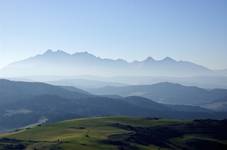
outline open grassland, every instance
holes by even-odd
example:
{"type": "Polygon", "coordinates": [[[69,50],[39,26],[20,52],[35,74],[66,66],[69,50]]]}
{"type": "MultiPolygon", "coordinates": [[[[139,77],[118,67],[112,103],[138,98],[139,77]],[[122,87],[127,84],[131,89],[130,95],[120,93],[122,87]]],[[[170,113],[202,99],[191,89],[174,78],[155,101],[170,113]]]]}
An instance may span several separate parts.
{"type": "Polygon", "coordinates": [[[210,120],[198,121],[189,121],[169,120],[153,118],[141,118],[119,117],[97,117],[95,118],[88,118],[65,121],[53,124],[40,125],[36,127],[13,133],[5,134],[1,135],[0,142],[0,149],[21,150],[75,150],[127,150],[136,149],[146,150],[187,149],[201,149],[217,148],[221,150],[227,148],[226,142],[227,140],[227,136],[226,131],[221,132],[220,130],[227,127],[226,121],[214,121],[210,120]],[[218,129],[214,128],[218,127],[218,129]]]}

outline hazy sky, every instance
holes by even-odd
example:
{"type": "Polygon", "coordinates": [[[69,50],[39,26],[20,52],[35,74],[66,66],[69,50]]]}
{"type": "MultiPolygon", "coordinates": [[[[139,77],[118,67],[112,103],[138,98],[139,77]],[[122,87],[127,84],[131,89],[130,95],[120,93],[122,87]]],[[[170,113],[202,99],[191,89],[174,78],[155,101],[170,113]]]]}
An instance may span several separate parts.
{"type": "Polygon", "coordinates": [[[87,51],[101,57],[116,58],[120,57],[130,61],[136,59],[141,60],[148,56],[158,59],[168,56],[172,57],[178,60],[187,60],[207,66],[214,69],[227,68],[227,0],[0,0],[0,67],[1,67],[13,61],[22,59],[45,51],[48,49],[61,49],[71,53],[79,51],[87,51]]]}

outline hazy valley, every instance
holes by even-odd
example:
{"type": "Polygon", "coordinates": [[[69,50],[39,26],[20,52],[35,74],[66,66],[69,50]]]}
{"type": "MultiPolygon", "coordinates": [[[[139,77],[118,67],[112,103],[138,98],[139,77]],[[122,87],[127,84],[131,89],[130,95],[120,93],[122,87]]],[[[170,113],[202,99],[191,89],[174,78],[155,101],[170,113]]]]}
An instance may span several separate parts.
{"type": "Polygon", "coordinates": [[[227,150],[227,37],[227,0],[192,0],[188,1],[176,0],[60,0],[0,0],[0,150],[227,150]]]}
{"type": "MultiPolygon", "coordinates": [[[[160,148],[169,149],[193,149],[186,142],[198,144],[195,149],[206,146],[207,141],[206,137],[191,137],[192,131],[187,129],[192,125],[183,126],[184,122],[189,120],[200,119],[201,124],[197,126],[197,122],[191,122],[196,130],[203,126],[210,126],[211,121],[201,120],[202,119],[225,119],[227,116],[227,92],[226,85],[227,77],[225,71],[217,71],[186,61],[177,61],[168,57],[162,60],[155,60],[149,57],[143,61],[128,62],[122,59],[113,60],[100,58],[86,52],[71,54],[61,51],[56,51],[48,50],[47,52],[27,59],[10,64],[0,70],[0,74],[3,79],[0,79],[0,130],[2,138],[0,141],[0,149],[59,149],[67,149],[76,148],[91,149],[93,136],[97,136],[94,143],[96,149],[156,149],[160,148]],[[74,132],[67,136],[68,122],[53,124],[54,123],[71,119],[93,117],[104,117],[108,116],[126,116],[128,117],[112,119],[104,118],[104,122],[108,120],[113,123],[101,125],[99,119],[94,119],[98,121],[97,126],[100,130],[93,127],[90,130],[90,125],[92,126],[93,119],[86,120],[86,125],[76,126],[80,121],[75,121],[75,127],[69,127],[74,132]],[[131,123],[134,119],[130,117],[144,118],[145,124],[139,123],[135,126],[131,123]],[[174,119],[164,122],[158,119],[150,122],[147,118],[153,118],[174,119]],[[163,136],[167,138],[157,141],[149,136],[154,133],[157,139],[163,136]],[[105,137],[100,137],[101,132],[104,132],[102,128],[111,128],[105,133],[105,137]],[[60,127],[52,131],[45,130],[56,125],[60,127]],[[180,135],[184,136],[186,141],[177,142],[180,135]],[[33,132],[36,133],[30,142],[28,139],[33,132]],[[163,122],[163,126],[153,127],[153,124],[158,124],[163,122]],[[169,126],[169,121],[176,125],[176,127],[169,126]],[[121,119],[131,122],[122,124],[121,119]],[[50,136],[51,136],[51,140],[41,142],[50,136]],[[177,131],[174,129],[179,127],[184,129],[177,131]],[[177,120],[182,120],[179,126],[177,120]],[[46,137],[40,137],[43,133],[46,137]],[[201,138],[201,142],[195,139],[201,138]],[[165,135],[159,134],[164,131],[165,135]],[[59,131],[64,131],[63,135],[59,131]],[[145,130],[149,134],[144,134],[145,130]]],[[[222,138],[218,135],[212,135],[214,139],[209,139],[210,144],[215,148],[220,147],[225,150],[226,146],[222,141],[225,137],[222,138]],[[218,138],[218,142],[212,142],[218,138]]],[[[222,128],[226,127],[225,120],[219,124],[222,128]]],[[[209,130],[212,131],[215,127],[211,126],[209,130]]]]}

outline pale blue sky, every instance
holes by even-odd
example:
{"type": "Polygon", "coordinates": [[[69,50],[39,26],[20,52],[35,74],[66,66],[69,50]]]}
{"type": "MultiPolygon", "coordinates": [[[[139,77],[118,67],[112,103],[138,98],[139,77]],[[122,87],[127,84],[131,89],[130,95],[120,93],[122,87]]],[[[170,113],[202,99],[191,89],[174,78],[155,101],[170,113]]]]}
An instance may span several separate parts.
{"type": "Polygon", "coordinates": [[[158,59],[169,56],[178,60],[188,60],[215,69],[227,68],[227,0],[0,0],[0,67],[1,67],[13,61],[22,59],[45,51],[48,49],[61,49],[71,53],[79,51],[87,51],[101,57],[116,58],[123,58],[130,61],[136,59],[141,60],[148,56],[158,59]]]}

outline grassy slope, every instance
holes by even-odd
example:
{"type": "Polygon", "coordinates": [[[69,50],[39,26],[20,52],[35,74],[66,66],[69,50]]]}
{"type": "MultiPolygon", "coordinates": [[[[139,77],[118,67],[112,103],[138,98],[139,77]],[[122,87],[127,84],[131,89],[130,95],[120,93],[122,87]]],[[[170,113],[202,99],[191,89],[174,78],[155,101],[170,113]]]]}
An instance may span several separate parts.
{"type": "MultiPolygon", "coordinates": [[[[103,150],[101,149],[115,150],[120,148],[114,145],[108,143],[100,142],[106,140],[107,140],[109,136],[114,135],[118,135],[124,133],[129,133],[130,131],[122,129],[112,126],[112,124],[120,123],[120,124],[133,126],[138,127],[147,127],[164,126],[178,124],[183,124],[188,122],[173,120],[155,120],[138,118],[118,117],[102,117],[97,118],[79,119],[61,122],[55,124],[39,126],[16,133],[1,135],[5,138],[16,139],[23,143],[27,146],[27,150],[31,150],[38,149],[47,150],[52,149],[56,150],[65,149],[70,150],[74,149],[83,150],[103,150]]],[[[140,149],[161,149],[153,145],[145,146],[139,145],[132,142],[132,146],[136,145],[140,149]]],[[[181,139],[172,139],[177,143],[188,138],[181,139]]],[[[0,144],[0,150],[1,150],[1,142],[0,144]]]]}

